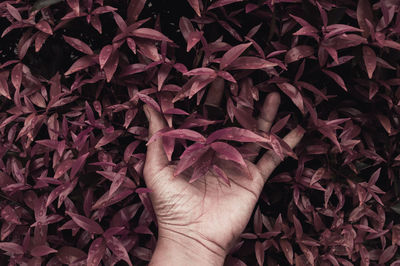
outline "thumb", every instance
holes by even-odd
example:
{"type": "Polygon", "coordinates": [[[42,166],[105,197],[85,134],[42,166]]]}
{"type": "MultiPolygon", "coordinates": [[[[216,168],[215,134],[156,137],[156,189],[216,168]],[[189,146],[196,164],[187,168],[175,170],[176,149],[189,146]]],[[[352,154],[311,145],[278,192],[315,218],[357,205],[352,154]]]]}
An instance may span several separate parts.
{"type": "MultiPolygon", "coordinates": [[[[147,148],[146,160],[144,168],[145,180],[148,175],[152,176],[152,173],[156,173],[169,164],[165,153],[163,147],[162,138],[157,138],[156,140],[148,145],[147,148]]],[[[161,114],[148,105],[144,105],[143,109],[147,118],[149,122],[149,139],[158,131],[166,127],[166,123],[161,114]]]]}

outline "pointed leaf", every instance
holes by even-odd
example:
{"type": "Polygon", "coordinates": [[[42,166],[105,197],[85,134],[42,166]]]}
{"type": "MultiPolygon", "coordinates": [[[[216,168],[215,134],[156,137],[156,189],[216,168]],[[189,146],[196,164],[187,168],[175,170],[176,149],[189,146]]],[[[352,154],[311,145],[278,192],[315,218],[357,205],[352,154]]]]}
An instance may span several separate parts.
{"type": "Polygon", "coordinates": [[[70,37],[63,35],[64,40],[70,45],[77,50],[88,55],[93,55],[93,52],[91,48],[85,43],[78,39],[71,37],[70,37]]]}
{"type": "Polygon", "coordinates": [[[248,56],[242,56],[233,61],[233,62],[226,68],[235,70],[240,69],[262,69],[277,66],[278,64],[261,58],[248,56]]]}
{"type": "Polygon", "coordinates": [[[325,69],[321,70],[327,75],[332,78],[335,82],[347,92],[348,91],[345,84],[343,80],[339,75],[334,72],[327,70],[323,70],[325,69]]]}
{"type": "Polygon", "coordinates": [[[95,64],[95,62],[92,58],[92,57],[88,55],[80,58],[72,64],[72,65],[65,73],[65,75],[69,75],[76,72],[87,68],[95,64]]]}
{"type": "Polygon", "coordinates": [[[241,2],[244,0],[218,0],[214,2],[207,8],[207,11],[220,7],[224,7],[223,6],[237,2],[241,2]]]}
{"type": "Polygon", "coordinates": [[[49,247],[50,246],[44,245],[34,247],[31,251],[31,255],[36,257],[40,257],[45,256],[52,253],[57,253],[58,251],[49,247]]]}
{"type": "Polygon", "coordinates": [[[174,42],[158,31],[148,28],[141,28],[134,30],[130,33],[134,36],[149,39],[160,41],[172,42],[174,42]]]}
{"type": "Polygon", "coordinates": [[[106,247],[105,243],[102,237],[99,237],[93,241],[90,247],[88,252],[87,263],[88,266],[98,266],[103,257],[105,253],[106,247]]]}
{"type": "Polygon", "coordinates": [[[363,46],[363,56],[364,62],[368,75],[369,78],[371,79],[375,70],[377,62],[377,60],[376,55],[373,49],[367,46],[363,46]]]}
{"type": "Polygon", "coordinates": [[[246,44],[241,44],[233,47],[225,53],[221,59],[220,66],[220,70],[222,70],[226,68],[228,66],[242,54],[246,49],[252,45],[251,43],[244,43],[246,44]]]}
{"type": "Polygon", "coordinates": [[[103,69],[104,66],[110,57],[112,53],[113,49],[112,45],[105,45],[101,50],[99,56],[99,64],[101,69],[103,69]]]}
{"type": "Polygon", "coordinates": [[[0,249],[10,253],[13,254],[24,254],[23,247],[21,245],[11,242],[0,242],[0,249]]]}
{"type": "Polygon", "coordinates": [[[285,62],[288,64],[302,59],[308,57],[312,56],[314,53],[314,48],[311,46],[304,45],[300,45],[292,48],[286,53],[285,58],[285,62]]]}
{"type": "Polygon", "coordinates": [[[116,237],[112,236],[110,238],[106,239],[106,244],[107,246],[119,260],[123,260],[128,263],[129,266],[132,266],[132,262],[131,262],[127,251],[125,247],[116,237]]]}
{"type": "Polygon", "coordinates": [[[198,142],[203,142],[203,144],[206,140],[206,138],[204,136],[197,132],[189,129],[176,129],[174,130],[173,130],[163,133],[162,136],[176,138],[182,139],[186,139],[198,142]]]}
{"type": "Polygon", "coordinates": [[[206,144],[208,144],[213,142],[218,139],[223,140],[230,140],[242,142],[270,142],[270,138],[265,138],[249,130],[235,127],[228,127],[230,128],[226,128],[218,130],[212,133],[212,134],[208,136],[206,144]]]}
{"type": "Polygon", "coordinates": [[[100,225],[94,221],[84,216],[69,212],[70,211],[66,211],[66,214],[70,216],[72,219],[77,225],[85,230],[90,233],[95,234],[101,234],[104,232],[100,225]]]}
{"type": "Polygon", "coordinates": [[[206,153],[209,149],[209,147],[204,145],[204,144],[199,143],[195,143],[187,148],[184,152],[180,157],[180,160],[175,170],[174,175],[175,176],[179,175],[181,173],[188,168],[197,162],[202,155],[206,153]]]}
{"type": "Polygon", "coordinates": [[[217,156],[225,160],[230,160],[235,162],[242,166],[242,167],[247,168],[247,166],[242,156],[238,150],[232,146],[226,143],[222,142],[215,142],[211,143],[211,148],[215,151],[217,152],[217,156]]]}

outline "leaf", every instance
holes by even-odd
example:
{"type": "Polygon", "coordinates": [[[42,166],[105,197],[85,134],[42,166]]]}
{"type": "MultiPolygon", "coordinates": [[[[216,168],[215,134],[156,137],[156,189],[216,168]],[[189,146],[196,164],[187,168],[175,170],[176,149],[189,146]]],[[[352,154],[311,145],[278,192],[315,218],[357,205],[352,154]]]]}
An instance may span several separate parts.
{"type": "Polygon", "coordinates": [[[139,93],[137,93],[138,98],[150,106],[155,110],[160,113],[161,113],[161,109],[158,103],[152,98],[145,94],[139,93]]]}
{"type": "Polygon", "coordinates": [[[64,74],[65,75],[69,75],[76,72],[87,68],[93,65],[95,65],[95,61],[93,60],[91,56],[87,55],[85,56],[84,56],[75,61],[72,65],[64,74]]]}
{"type": "Polygon", "coordinates": [[[6,221],[10,223],[17,224],[21,224],[19,217],[15,211],[11,206],[8,205],[4,207],[3,208],[1,211],[1,217],[6,221]]]}
{"type": "Polygon", "coordinates": [[[303,102],[303,98],[300,92],[297,88],[290,84],[286,82],[282,83],[278,83],[276,84],[281,90],[283,92],[286,94],[299,109],[302,113],[303,114],[305,114],[304,104],[303,102]]]}
{"type": "Polygon", "coordinates": [[[209,135],[207,139],[206,144],[209,144],[213,142],[218,139],[221,140],[230,140],[242,142],[270,142],[270,139],[266,138],[263,137],[247,129],[244,129],[236,127],[230,127],[222,129],[221,129],[214,132],[210,135],[209,135]]]}
{"type": "Polygon", "coordinates": [[[70,45],[77,50],[88,55],[93,55],[93,52],[91,48],[85,43],[78,39],[71,37],[70,37],[63,35],[64,40],[70,45]]]}
{"type": "Polygon", "coordinates": [[[200,75],[215,76],[216,74],[215,70],[214,70],[210,68],[203,67],[201,68],[196,68],[189,71],[183,74],[187,76],[200,75]]]}
{"type": "Polygon", "coordinates": [[[22,79],[22,72],[23,64],[21,63],[17,63],[13,68],[11,74],[11,80],[14,87],[18,90],[20,90],[22,79]]]}
{"type": "Polygon", "coordinates": [[[32,256],[40,257],[45,256],[52,253],[57,253],[58,251],[49,247],[50,246],[45,245],[41,245],[33,248],[30,253],[31,253],[32,256]]]}
{"type": "Polygon", "coordinates": [[[0,249],[1,249],[12,254],[18,254],[16,255],[23,254],[24,254],[23,247],[21,245],[11,242],[0,242],[0,249]]]}
{"type": "Polygon", "coordinates": [[[178,175],[191,166],[197,162],[199,158],[209,150],[209,147],[203,144],[199,143],[195,143],[187,148],[186,149],[180,157],[180,161],[179,161],[174,173],[174,177],[178,175]]]}
{"type": "Polygon", "coordinates": [[[257,241],[256,241],[254,249],[255,249],[255,253],[258,264],[258,265],[263,266],[264,264],[264,256],[265,256],[263,244],[261,242],[257,241]]]}
{"type": "Polygon", "coordinates": [[[54,178],[57,179],[63,175],[72,167],[73,163],[73,161],[69,159],[61,162],[57,167],[57,169],[54,175],[54,178]]]}
{"type": "Polygon", "coordinates": [[[272,67],[277,66],[278,64],[261,58],[248,56],[242,56],[233,61],[229,66],[228,69],[234,69],[232,70],[243,69],[260,69],[272,67]]]}
{"type": "Polygon", "coordinates": [[[99,61],[100,69],[103,69],[104,65],[106,64],[112,53],[113,49],[112,45],[105,45],[101,50],[99,56],[99,61]]]}
{"type": "Polygon", "coordinates": [[[111,55],[110,57],[104,66],[104,70],[106,77],[107,82],[110,82],[118,66],[119,60],[119,54],[118,50],[115,50],[111,55]]]}
{"type": "Polygon", "coordinates": [[[132,262],[131,262],[127,251],[125,247],[116,237],[112,236],[110,238],[106,239],[106,244],[107,246],[119,260],[123,260],[128,263],[129,266],[132,266],[132,262]]]}
{"type": "Polygon", "coordinates": [[[208,11],[212,9],[219,8],[217,7],[222,7],[226,5],[238,2],[242,2],[244,0],[217,0],[208,7],[207,10],[208,11]]]}
{"type": "Polygon", "coordinates": [[[284,254],[290,265],[293,265],[294,262],[293,257],[293,250],[291,245],[288,240],[284,239],[281,239],[279,240],[280,246],[284,254]]]}
{"type": "Polygon", "coordinates": [[[133,0],[135,1],[130,1],[127,12],[128,20],[128,24],[131,24],[137,21],[138,18],[143,9],[146,2],[146,0],[133,0]]]}
{"type": "Polygon", "coordinates": [[[206,138],[204,136],[197,132],[189,129],[174,129],[176,130],[171,130],[161,134],[163,135],[161,136],[168,137],[183,139],[186,139],[198,142],[203,142],[203,144],[206,140],[206,138]]]}
{"type": "Polygon", "coordinates": [[[247,166],[242,156],[238,150],[232,146],[226,143],[222,142],[215,142],[211,143],[211,148],[215,151],[216,151],[218,157],[224,160],[230,160],[235,162],[242,166],[242,167],[247,168],[247,166]]]}
{"type": "Polygon", "coordinates": [[[121,135],[122,135],[123,131],[121,130],[116,130],[111,133],[105,135],[99,140],[94,148],[97,149],[103,146],[108,144],[116,139],[121,135]]]}
{"type": "Polygon", "coordinates": [[[147,28],[138,28],[140,29],[133,30],[131,33],[131,35],[142,38],[150,39],[159,41],[174,42],[161,33],[153,29],[147,28]]]}
{"type": "Polygon", "coordinates": [[[101,234],[104,232],[100,225],[94,221],[84,216],[79,215],[68,211],[64,212],[72,218],[72,219],[77,225],[85,230],[90,233],[95,234],[101,234]]]}
{"type": "Polygon", "coordinates": [[[393,258],[394,254],[395,255],[398,248],[397,245],[392,245],[388,247],[382,252],[382,253],[379,258],[379,264],[384,264],[389,261],[389,260],[393,258]]]}
{"type": "Polygon", "coordinates": [[[63,2],[63,0],[37,0],[33,5],[31,11],[34,11],[42,9],[58,3],[61,2],[63,2]]]}
{"type": "Polygon", "coordinates": [[[279,132],[281,130],[286,126],[289,119],[291,115],[292,114],[289,114],[279,120],[273,125],[271,129],[271,133],[275,134],[279,132]]]}
{"type": "Polygon", "coordinates": [[[18,10],[13,6],[8,3],[6,3],[6,6],[9,14],[13,17],[18,21],[22,21],[22,18],[18,10]]]}
{"type": "Polygon", "coordinates": [[[225,53],[221,59],[220,66],[220,70],[222,70],[226,68],[228,66],[242,54],[246,49],[252,45],[251,41],[250,43],[241,44],[233,47],[225,53]]]}
{"type": "Polygon", "coordinates": [[[221,168],[214,164],[212,167],[213,167],[213,169],[218,176],[229,186],[230,186],[230,183],[229,178],[226,174],[221,168]]]}
{"type": "Polygon", "coordinates": [[[11,98],[9,90],[8,84],[6,80],[7,79],[4,79],[0,78],[0,95],[1,95],[9,99],[10,101],[11,99],[11,98]]]}
{"type": "Polygon", "coordinates": [[[285,56],[285,63],[289,64],[310,56],[314,55],[314,48],[311,46],[304,45],[300,45],[292,48],[288,51],[287,52],[285,56]]]}
{"type": "Polygon", "coordinates": [[[201,17],[199,0],[187,0],[187,1],[193,9],[198,16],[201,17]]]}
{"type": "Polygon", "coordinates": [[[373,22],[374,21],[372,9],[369,0],[358,0],[358,3],[356,12],[357,16],[357,20],[361,30],[363,30],[362,35],[362,36],[366,38],[370,35],[370,31],[365,19],[367,19],[371,22],[373,22]]]}
{"type": "Polygon", "coordinates": [[[69,265],[78,262],[87,257],[87,255],[85,252],[80,249],[74,247],[68,246],[63,246],[58,250],[57,257],[60,262],[64,264],[68,264],[69,265]]]}
{"type": "Polygon", "coordinates": [[[104,255],[105,254],[106,246],[102,237],[99,237],[93,241],[90,247],[88,252],[87,263],[88,266],[98,266],[104,255]]]}
{"type": "Polygon", "coordinates": [[[377,58],[375,53],[373,49],[367,46],[363,46],[363,56],[364,62],[368,75],[369,79],[372,79],[373,74],[375,70],[377,62],[377,58]]]}
{"type": "Polygon", "coordinates": [[[50,25],[47,21],[43,20],[39,21],[39,22],[35,24],[35,27],[41,31],[49,35],[53,35],[53,33],[52,29],[50,25]]]}
{"type": "Polygon", "coordinates": [[[330,77],[341,87],[347,92],[348,91],[344,82],[342,78],[337,74],[333,72],[328,70],[322,69],[323,72],[330,77]]]}

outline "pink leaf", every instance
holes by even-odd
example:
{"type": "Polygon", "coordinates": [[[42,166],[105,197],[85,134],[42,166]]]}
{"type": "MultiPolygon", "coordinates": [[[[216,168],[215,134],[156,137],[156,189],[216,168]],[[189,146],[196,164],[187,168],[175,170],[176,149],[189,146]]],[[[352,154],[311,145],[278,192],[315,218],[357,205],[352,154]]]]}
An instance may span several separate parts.
{"type": "Polygon", "coordinates": [[[213,165],[213,169],[218,176],[229,186],[230,186],[230,183],[229,178],[226,174],[221,168],[216,165],[213,165]]]}
{"type": "Polygon", "coordinates": [[[99,56],[99,64],[101,69],[102,69],[111,55],[113,49],[112,45],[105,45],[101,50],[99,56]]]}
{"type": "Polygon", "coordinates": [[[52,29],[48,22],[44,20],[42,20],[36,24],[35,27],[41,31],[49,35],[52,35],[53,33],[52,29]]]}
{"type": "Polygon", "coordinates": [[[275,134],[277,133],[285,127],[291,115],[289,114],[287,115],[281,119],[276,122],[272,127],[271,129],[271,133],[275,134]]]}
{"type": "Polygon", "coordinates": [[[200,8],[199,0],[187,0],[190,5],[198,16],[201,17],[200,8]]]}
{"type": "Polygon", "coordinates": [[[180,157],[180,160],[175,170],[174,175],[175,176],[179,175],[181,173],[188,168],[197,162],[199,158],[209,150],[209,147],[204,145],[204,144],[199,143],[195,143],[187,148],[184,152],[180,157]]]}
{"type": "Polygon", "coordinates": [[[134,1],[130,1],[127,12],[128,20],[128,24],[131,24],[137,21],[138,18],[143,9],[146,2],[146,0],[136,0],[134,1]]]}
{"type": "Polygon", "coordinates": [[[9,14],[13,17],[18,21],[22,21],[22,18],[18,10],[13,6],[8,3],[6,3],[7,11],[8,9],[9,14]]]}
{"type": "Polygon", "coordinates": [[[69,159],[62,161],[57,167],[57,169],[54,175],[55,180],[56,179],[60,177],[66,173],[72,166],[73,165],[73,161],[69,159]]]}
{"type": "Polygon", "coordinates": [[[369,0],[359,0],[358,3],[356,12],[358,24],[359,24],[361,30],[363,30],[362,36],[366,38],[370,35],[370,31],[366,21],[367,18],[370,22],[374,21],[373,17],[373,12],[369,0]]]}
{"type": "Polygon", "coordinates": [[[1,217],[6,221],[10,223],[17,224],[21,224],[19,217],[15,211],[11,206],[7,205],[1,211],[1,217]]]}
{"type": "Polygon", "coordinates": [[[201,68],[196,68],[192,70],[185,73],[183,74],[187,76],[200,75],[215,76],[216,74],[215,70],[214,70],[210,68],[203,67],[201,68]]]}
{"type": "Polygon", "coordinates": [[[288,64],[302,59],[308,57],[312,56],[314,53],[314,48],[311,46],[304,45],[300,45],[292,48],[286,53],[285,58],[285,62],[288,64]]]}
{"type": "Polygon", "coordinates": [[[104,135],[98,142],[95,147],[95,149],[99,149],[98,148],[108,144],[109,143],[113,141],[119,137],[123,132],[122,130],[116,130],[112,132],[112,133],[104,135]]]}
{"type": "Polygon", "coordinates": [[[389,261],[389,260],[393,258],[394,254],[395,255],[398,248],[397,245],[392,245],[388,247],[382,252],[382,253],[379,258],[379,264],[384,264],[389,261]]]}
{"type": "Polygon", "coordinates": [[[242,167],[247,168],[247,166],[242,156],[237,149],[230,145],[226,143],[222,142],[214,142],[210,145],[212,149],[217,152],[217,156],[225,160],[230,160],[235,162],[242,166],[242,167]]]}
{"type": "Polygon", "coordinates": [[[83,251],[80,249],[74,247],[68,246],[63,246],[58,250],[57,257],[60,262],[64,264],[69,264],[67,265],[73,264],[77,262],[81,261],[87,257],[87,254],[83,251]]]}
{"type": "Polygon", "coordinates": [[[46,245],[35,246],[31,251],[31,255],[36,257],[40,257],[45,256],[52,253],[57,253],[57,250],[53,249],[46,245]]]}
{"type": "Polygon", "coordinates": [[[233,61],[229,66],[228,69],[235,69],[233,70],[242,69],[260,69],[267,68],[275,66],[279,65],[278,64],[261,58],[255,57],[246,56],[242,56],[233,61]]]}
{"type": "Polygon", "coordinates": [[[87,68],[95,64],[96,63],[92,58],[91,56],[87,55],[83,57],[82,57],[73,63],[71,67],[65,72],[65,75],[69,75],[76,72],[87,68]]]}
{"type": "Polygon", "coordinates": [[[118,66],[119,60],[119,54],[118,50],[115,50],[107,61],[104,66],[104,70],[106,77],[107,82],[110,82],[118,66]]]}
{"type": "Polygon", "coordinates": [[[11,74],[11,80],[14,87],[18,90],[20,90],[20,88],[22,80],[22,70],[23,64],[21,63],[17,63],[13,68],[11,74]]]}
{"type": "Polygon", "coordinates": [[[337,74],[331,71],[327,70],[323,70],[325,69],[321,70],[327,75],[333,79],[336,83],[346,91],[348,91],[344,82],[342,78],[337,74]]]}
{"type": "Polygon", "coordinates": [[[132,266],[128,253],[125,247],[116,237],[112,236],[110,238],[106,239],[106,243],[107,247],[111,250],[118,259],[123,260],[128,263],[129,266],[132,266]]]}
{"type": "Polygon", "coordinates": [[[218,130],[214,132],[210,135],[208,136],[206,144],[212,143],[213,142],[218,139],[223,140],[230,140],[242,142],[270,142],[270,139],[266,138],[263,137],[249,130],[235,127],[228,127],[230,128],[226,128],[218,130]]]}
{"type": "Polygon", "coordinates": [[[161,109],[157,102],[153,99],[147,95],[146,94],[138,93],[137,94],[137,95],[139,98],[141,100],[152,107],[152,108],[156,110],[156,111],[161,113],[161,109]]]}
{"type": "Polygon", "coordinates": [[[261,242],[257,241],[256,240],[255,247],[255,253],[258,264],[258,265],[263,266],[264,264],[264,256],[265,256],[263,244],[261,242]]]}
{"type": "Polygon", "coordinates": [[[304,105],[303,101],[303,98],[300,92],[297,88],[290,84],[286,82],[282,83],[278,83],[277,85],[292,101],[299,109],[304,115],[305,113],[304,105]]]}
{"type": "Polygon", "coordinates": [[[208,11],[212,9],[218,8],[219,7],[223,7],[223,6],[237,2],[241,2],[244,0],[217,0],[208,7],[207,10],[208,11]]]}
{"type": "Polygon", "coordinates": [[[12,254],[24,254],[23,247],[21,245],[11,242],[0,242],[0,249],[1,249],[12,254]]]}
{"type": "Polygon", "coordinates": [[[369,79],[371,79],[375,70],[377,61],[376,55],[373,49],[367,46],[363,46],[363,56],[364,62],[368,75],[369,79]]]}
{"type": "Polygon", "coordinates": [[[89,55],[93,55],[93,52],[91,48],[85,43],[78,39],[71,37],[70,37],[63,35],[64,40],[70,45],[74,48],[81,52],[86,54],[89,55]]]}
{"type": "Polygon", "coordinates": [[[155,40],[161,41],[174,42],[161,33],[153,29],[147,28],[138,28],[140,29],[133,30],[131,33],[132,35],[137,37],[155,40]]]}
{"type": "Polygon", "coordinates": [[[228,81],[229,81],[233,83],[237,83],[237,81],[235,79],[229,72],[225,71],[218,71],[217,74],[219,76],[228,81]]]}
{"type": "Polygon", "coordinates": [[[98,266],[103,257],[105,253],[106,246],[102,237],[99,237],[93,241],[90,247],[88,252],[87,263],[88,266],[98,266]]]}
{"type": "Polygon", "coordinates": [[[281,239],[279,240],[280,246],[284,254],[290,265],[293,265],[294,260],[293,259],[293,250],[291,245],[289,241],[285,239],[281,239]]]}
{"type": "Polygon", "coordinates": [[[251,46],[251,43],[244,43],[246,44],[241,44],[233,47],[225,53],[221,59],[220,66],[220,70],[222,70],[226,68],[228,66],[242,54],[247,48],[251,46]]]}
{"type": "Polygon", "coordinates": [[[72,219],[77,225],[90,233],[95,234],[101,234],[104,232],[100,225],[94,221],[84,216],[79,215],[68,211],[66,211],[66,214],[70,216],[72,219]]]}
{"type": "Polygon", "coordinates": [[[189,129],[177,129],[169,131],[168,131],[162,134],[162,136],[175,138],[186,139],[198,142],[203,142],[203,144],[206,140],[206,138],[204,136],[197,132],[189,129]]]}

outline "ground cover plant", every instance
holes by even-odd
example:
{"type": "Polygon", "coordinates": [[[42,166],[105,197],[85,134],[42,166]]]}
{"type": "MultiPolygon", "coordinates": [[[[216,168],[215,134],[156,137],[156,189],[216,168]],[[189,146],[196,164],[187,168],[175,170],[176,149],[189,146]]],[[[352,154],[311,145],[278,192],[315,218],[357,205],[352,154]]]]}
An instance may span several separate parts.
{"type": "Polygon", "coordinates": [[[241,143],[259,141],[265,148],[274,150],[284,161],[268,180],[248,226],[226,260],[228,265],[400,265],[400,223],[399,181],[400,77],[400,3],[395,0],[340,0],[336,1],[298,0],[245,1],[241,0],[35,0],[14,0],[0,3],[0,265],[147,265],[156,244],[157,232],[154,214],[142,176],[147,141],[147,122],[143,110],[144,103],[162,113],[170,128],[154,136],[163,139],[165,151],[172,162],[181,158],[176,171],[193,170],[191,183],[205,174],[200,161],[207,161],[206,170],[216,171],[227,185],[230,181],[208,157],[209,151],[239,164],[253,154],[239,148],[241,143]],[[256,118],[267,93],[273,91],[281,93],[282,103],[271,131],[267,134],[256,131],[256,118]],[[292,151],[280,138],[298,125],[305,130],[305,137],[292,151]]]}

